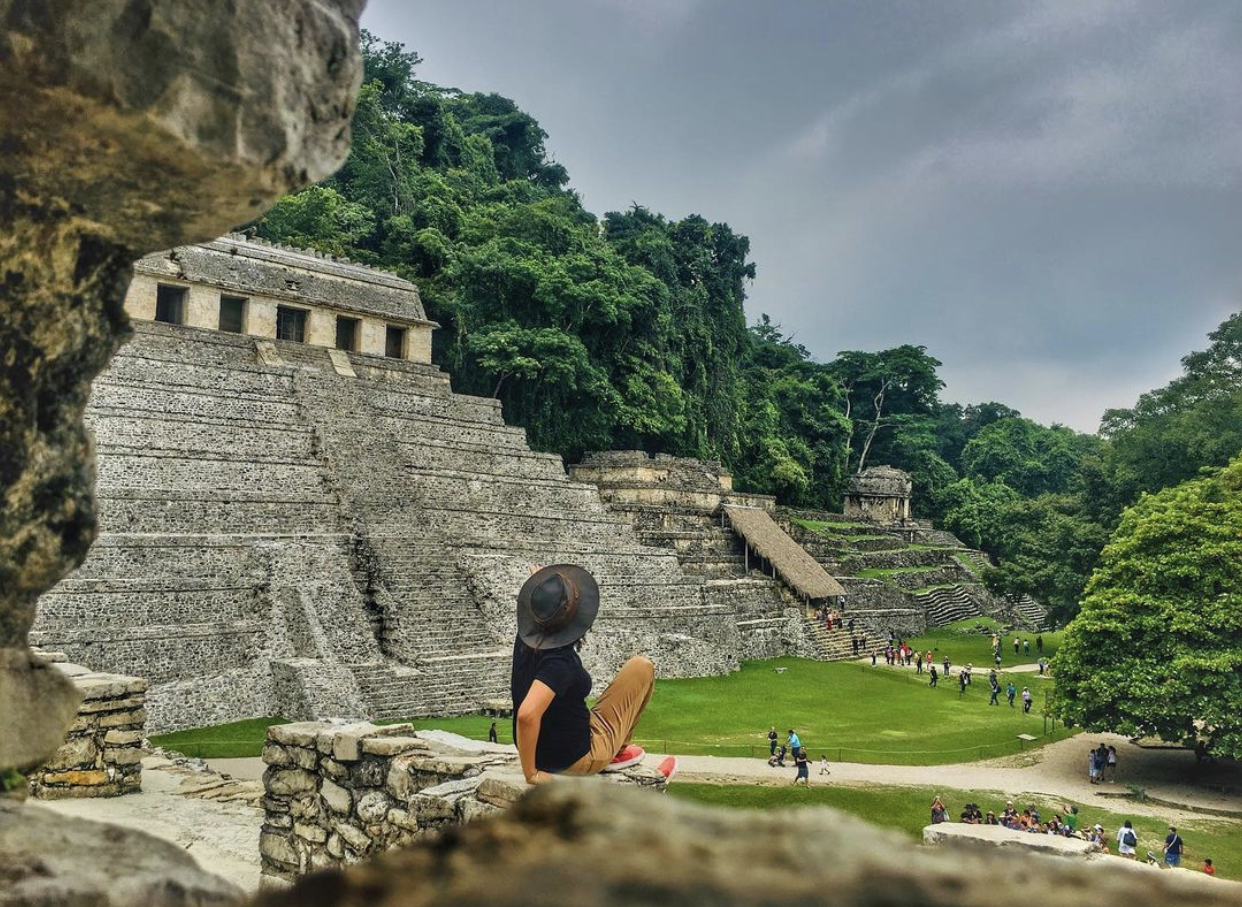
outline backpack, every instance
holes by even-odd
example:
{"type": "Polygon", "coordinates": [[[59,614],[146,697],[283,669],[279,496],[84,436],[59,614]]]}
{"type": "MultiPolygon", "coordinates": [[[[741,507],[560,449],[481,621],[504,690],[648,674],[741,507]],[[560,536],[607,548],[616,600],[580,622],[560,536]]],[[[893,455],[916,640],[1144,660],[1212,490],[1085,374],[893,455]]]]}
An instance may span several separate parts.
{"type": "Polygon", "coordinates": [[[1122,843],[1128,847],[1135,847],[1137,844],[1137,839],[1133,831],[1134,830],[1127,830],[1123,836],[1122,843]]]}

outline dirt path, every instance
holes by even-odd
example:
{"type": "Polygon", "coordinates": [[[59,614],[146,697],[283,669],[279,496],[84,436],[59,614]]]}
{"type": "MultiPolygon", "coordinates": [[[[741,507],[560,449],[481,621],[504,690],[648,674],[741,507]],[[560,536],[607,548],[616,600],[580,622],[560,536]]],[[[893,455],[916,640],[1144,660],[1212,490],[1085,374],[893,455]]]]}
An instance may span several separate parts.
{"type": "MultiPolygon", "coordinates": [[[[1088,804],[1117,811],[1182,820],[1205,816],[1154,804],[1146,804],[1106,796],[1125,792],[1130,784],[1144,789],[1150,797],[1199,808],[1242,812],[1242,766],[1228,764],[1202,769],[1188,750],[1148,749],[1131,744],[1126,738],[1108,734],[1090,734],[1064,740],[1024,754],[980,762],[937,766],[870,765],[854,763],[832,763],[828,783],[853,785],[872,784],[949,787],[967,790],[994,790],[1013,796],[1024,794],[1046,794],[1078,804],[1088,804]],[[1088,748],[1100,741],[1118,747],[1118,782],[1092,786],[1086,776],[1088,748]]],[[[696,756],[682,756],[678,778],[689,781],[756,783],[789,783],[794,771],[772,769],[761,759],[696,756]]],[[[812,764],[812,782],[817,782],[818,765],[812,764]]]]}
{"type": "Polygon", "coordinates": [[[39,801],[39,805],[64,815],[111,823],[138,830],[177,844],[191,854],[205,871],[227,878],[251,893],[258,889],[261,868],[258,847],[263,811],[244,802],[201,799],[184,792],[203,780],[178,771],[166,760],[155,757],[143,760],[142,792],[117,798],[39,801]]]}

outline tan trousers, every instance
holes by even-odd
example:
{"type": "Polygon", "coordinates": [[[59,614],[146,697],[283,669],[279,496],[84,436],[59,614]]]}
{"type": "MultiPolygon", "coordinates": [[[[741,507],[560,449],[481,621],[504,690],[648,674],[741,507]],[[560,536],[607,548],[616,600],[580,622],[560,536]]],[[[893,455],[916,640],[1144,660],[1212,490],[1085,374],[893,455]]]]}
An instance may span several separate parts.
{"type": "Polygon", "coordinates": [[[654,685],[654,667],[650,659],[636,655],[627,661],[590,711],[590,751],[578,761],[564,770],[562,774],[580,776],[596,774],[609,765],[614,756],[631,740],[634,729],[651,697],[654,685]]]}

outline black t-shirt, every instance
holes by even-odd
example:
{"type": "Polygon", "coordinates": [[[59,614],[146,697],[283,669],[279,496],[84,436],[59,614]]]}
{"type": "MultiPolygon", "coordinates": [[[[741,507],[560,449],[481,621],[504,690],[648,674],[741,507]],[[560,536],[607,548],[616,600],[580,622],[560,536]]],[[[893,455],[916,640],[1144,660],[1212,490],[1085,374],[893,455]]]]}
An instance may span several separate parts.
{"type": "Polygon", "coordinates": [[[543,651],[532,650],[517,637],[515,641],[511,681],[511,692],[514,705],[514,740],[517,741],[517,712],[535,680],[543,681],[556,695],[543,715],[536,750],[536,768],[549,772],[562,771],[586,755],[590,748],[589,714],[585,701],[592,688],[592,681],[573,646],[543,651]]]}
{"type": "Polygon", "coordinates": [[[1171,833],[1166,838],[1167,852],[1177,855],[1181,853],[1183,846],[1180,836],[1171,833]]]}

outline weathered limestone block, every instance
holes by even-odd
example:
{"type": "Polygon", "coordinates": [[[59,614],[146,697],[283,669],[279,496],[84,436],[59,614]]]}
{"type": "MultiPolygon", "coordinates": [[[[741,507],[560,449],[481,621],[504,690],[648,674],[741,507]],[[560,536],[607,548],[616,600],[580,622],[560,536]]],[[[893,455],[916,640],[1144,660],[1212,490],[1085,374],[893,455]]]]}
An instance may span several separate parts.
{"type": "Polygon", "coordinates": [[[204,907],[234,904],[242,897],[242,891],[231,883],[201,871],[192,856],[173,843],[135,831],[81,819],[68,820],[33,803],[19,804],[0,801],[0,902],[9,907],[43,907],[53,905],[104,907],[204,907]]]}
{"type": "Polygon", "coordinates": [[[123,0],[0,0],[0,324],[0,582],[0,768],[33,766],[55,751],[72,719],[77,696],[66,679],[23,660],[37,596],[81,562],[95,534],[92,445],[81,419],[91,383],[128,331],[121,303],[135,259],[147,252],[216,235],[257,215],[278,196],[332,173],[348,154],[348,124],[360,78],[357,19],[364,0],[241,0],[224,15],[210,5],[154,0],[138,4],[123,0]]]}
{"type": "Polygon", "coordinates": [[[281,797],[295,797],[300,794],[312,793],[318,789],[319,781],[316,775],[301,769],[291,768],[282,769],[274,767],[267,769],[264,775],[264,785],[270,795],[281,797]]]}
{"type": "Polygon", "coordinates": [[[485,903],[494,907],[516,907],[537,902],[545,907],[647,907],[707,905],[730,907],[781,904],[869,907],[883,903],[908,903],[926,907],[985,907],[1030,901],[1032,880],[1038,879],[1040,902],[1063,904],[1105,903],[1144,907],[1194,903],[1199,907],[1236,905],[1238,886],[1187,873],[1167,871],[1138,874],[1104,862],[1076,863],[1032,854],[1017,865],[1007,853],[945,853],[917,847],[904,838],[828,809],[763,812],[711,809],[587,780],[561,780],[538,788],[498,818],[466,825],[447,835],[378,856],[365,864],[300,881],[291,890],[261,894],[254,907],[419,907],[449,903],[485,903]]]}
{"type": "Polygon", "coordinates": [[[1085,859],[1101,850],[1098,846],[1082,839],[1020,832],[1000,826],[972,825],[960,823],[943,823],[924,827],[923,840],[925,844],[958,851],[1001,849],[1022,852],[1038,852],[1050,855],[1085,859]]]}
{"type": "Polygon", "coordinates": [[[324,801],[333,812],[346,815],[351,811],[352,803],[352,797],[348,790],[326,778],[321,781],[321,795],[324,801]]]}

